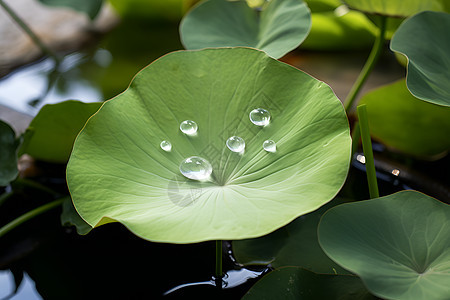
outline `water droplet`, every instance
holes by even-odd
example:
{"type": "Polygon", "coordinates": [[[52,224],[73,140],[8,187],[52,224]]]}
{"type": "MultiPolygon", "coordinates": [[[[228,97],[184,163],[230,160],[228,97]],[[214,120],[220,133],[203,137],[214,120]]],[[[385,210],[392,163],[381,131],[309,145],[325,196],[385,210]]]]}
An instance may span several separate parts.
{"type": "Polygon", "coordinates": [[[198,128],[198,127],[197,123],[191,120],[184,120],[180,125],[180,130],[184,133],[188,135],[193,135],[197,132],[198,128]]]}
{"type": "Polygon", "coordinates": [[[267,140],[263,142],[263,149],[268,152],[276,152],[277,148],[276,150],[276,143],[272,140],[267,140]]]}
{"type": "Polygon", "coordinates": [[[229,138],[228,139],[226,142],[227,147],[232,151],[235,152],[242,152],[245,148],[245,141],[241,138],[237,136],[233,136],[229,138]]]}
{"type": "Polygon", "coordinates": [[[210,176],[212,172],[212,167],[210,163],[206,159],[196,156],[191,157],[187,158],[181,163],[179,168],[181,173],[186,177],[190,179],[202,181],[207,180],[210,176]]]}
{"type": "Polygon", "coordinates": [[[172,148],[172,146],[170,142],[165,140],[161,142],[160,145],[161,149],[167,152],[170,152],[172,148]]]}
{"type": "Polygon", "coordinates": [[[257,108],[257,109],[252,110],[249,115],[249,117],[252,123],[258,126],[265,126],[269,124],[271,116],[270,115],[269,111],[266,110],[261,108],[257,108]]]}
{"type": "Polygon", "coordinates": [[[401,171],[397,169],[394,169],[390,172],[395,176],[399,176],[400,172],[401,171]]]}

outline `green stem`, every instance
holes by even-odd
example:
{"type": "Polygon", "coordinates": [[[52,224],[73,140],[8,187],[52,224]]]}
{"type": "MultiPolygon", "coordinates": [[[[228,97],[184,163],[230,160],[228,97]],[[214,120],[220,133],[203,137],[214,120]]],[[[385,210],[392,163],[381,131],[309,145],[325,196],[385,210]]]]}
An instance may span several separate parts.
{"type": "Polygon", "coordinates": [[[14,195],[14,193],[12,190],[11,192],[7,192],[0,195],[0,206],[8,199],[14,195]]]}
{"type": "Polygon", "coordinates": [[[41,50],[44,53],[55,60],[56,63],[59,63],[59,59],[57,57],[41,40],[31,29],[6,3],[2,0],[0,0],[0,4],[3,8],[9,15],[25,32],[41,50]]]}
{"type": "Polygon", "coordinates": [[[219,286],[217,287],[222,288],[222,279],[223,275],[222,264],[222,242],[221,240],[217,240],[216,243],[216,263],[215,272],[216,286],[219,286]]]}
{"type": "Polygon", "coordinates": [[[373,47],[369,56],[366,62],[357,79],[353,85],[348,95],[344,102],[344,105],[347,112],[351,110],[353,104],[358,94],[374,67],[382,51],[385,40],[386,26],[386,22],[387,18],[384,16],[380,16],[381,20],[380,29],[375,41],[373,47]]]}
{"type": "Polygon", "coordinates": [[[360,138],[361,133],[359,123],[357,120],[354,124],[353,128],[352,137],[352,153],[351,157],[353,157],[353,156],[358,149],[360,138]]]}
{"type": "Polygon", "coordinates": [[[64,197],[59,199],[41,206],[35,209],[24,214],[17,218],[0,228],[0,237],[4,236],[7,233],[23,223],[41,214],[61,205],[68,197],[64,197]]]}
{"type": "Polygon", "coordinates": [[[14,182],[16,184],[24,186],[29,187],[45,192],[54,196],[58,196],[61,194],[48,187],[34,181],[26,179],[17,178],[14,182]]]}
{"type": "Polygon", "coordinates": [[[377,184],[376,172],[374,164],[374,160],[370,135],[369,125],[368,122],[367,109],[365,104],[357,106],[357,110],[358,116],[360,126],[363,149],[365,160],[366,171],[369,189],[370,198],[375,198],[379,197],[378,185],[377,184]]]}

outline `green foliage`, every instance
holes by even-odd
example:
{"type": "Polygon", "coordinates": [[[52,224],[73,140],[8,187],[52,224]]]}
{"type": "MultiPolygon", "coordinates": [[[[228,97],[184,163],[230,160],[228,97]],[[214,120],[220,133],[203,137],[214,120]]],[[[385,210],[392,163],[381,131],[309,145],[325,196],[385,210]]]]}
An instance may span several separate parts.
{"type": "Polygon", "coordinates": [[[336,14],[334,9],[330,11],[316,12],[311,13],[312,25],[310,33],[301,46],[302,49],[321,50],[338,50],[361,49],[370,48],[374,40],[375,35],[377,31],[376,26],[361,13],[356,11],[350,11],[342,15],[336,14]]]}
{"type": "Polygon", "coordinates": [[[62,208],[63,210],[61,216],[61,224],[64,226],[75,226],[76,229],[78,234],[83,235],[87,234],[88,233],[92,230],[92,227],[82,219],[75,209],[73,205],[71,198],[67,198],[63,203],[62,208]]]}
{"type": "Polygon", "coordinates": [[[315,211],[300,217],[289,224],[266,236],[254,239],[236,241],[232,241],[233,253],[238,263],[245,265],[269,264],[276,268],[287,266],[297,266],[317,273],[334,274],[349,274],[349,272],[342,268],[331,260],[322,250],[318,242],[317,233],[317,226],[322,215],[330,208],[338,204],[345,203],[340,199],[334,199],[334,200],[315,211]]]}
{"type": "Polygon", "coordinates": [[[66,163],[69,158],[75,138],[86,122],[88,118],[98,110],[102,103],[98,102],[94,103],[87,103],[71,100],[54,104],[48,104],[43,107],[29,125],[22,148],[20,149],[21,153],[26,153],[39,160],[58,163],[66,163]]]}
{"type": "Polygon", "coordinates": [[[340,205],[331,209],[323,216],[318,229],[319,241],[326,254],[343,267],[360,276],[368,289],[374,294],[382,298],[405,300],[422,300],[447,299],[450,294],[450,212],[450,206],[418,192],[414,191],[404,191],[383,197],[359,202],[340,205]]]}
{"type": "Polygon", "coordinates": [[[405,17],[410,16],[422,11],[429,10],[437,10],[439,11],[443,9],[442,4],[439,0],[343,0],[350,8],[362,11],[367,13],[374,14],[378,14],[387,16],[400,17],[405,17]]]}
{"type": "Polygon", "coordinates": [[[419,157],[432,157],[443,153],[450,150],[450,108],[440,106],[428,103],[420,100],[411,95],[407,89],[404,79],[397,82],[377,89],[368,93],[362,97],[360,103],[367,105],[369,124],[372,136],[379,140],[388,146],[407,154],[419,157]]]}
{"type": "Polygon", "coordinates": [[[180,27],[180,33],[182,41],[186,49],[199,49],[211,47],[231,47],[238,46],[253,47],[264,51],[269,55],[275,58],[280,58],[290,51],[298,47],[308,34],[311,26],[310,12],[306,4],[299,0],[273,0],[260,12],[249,7],[245,1],[207,0],[198,5],[184,17],[180,27]]]}
{"type": "Polygon", "coordinates": [[[188,0],[117,0],[108,0],[121,17],[128,20],[133,19],[162,20],[166,20],[177,21],[181,19],[183,13],[184,3],[190,1],[188,0]]]}
{"type": "Polygon", "coordinates": [[[103,0],[37,0],[44,4],[51,6],[63,7],[67,7],[87,14],[93,20],[99,13],[103,3],[103,0]]]}
{"type": "Polygon", "coordinates": [[[105,219],[119,221],[140,237],[155,241],[187,243],[216,239],[241,239],[264,235],[288,223],[300,215],[313,211],[332,199],[341,187],[347,174],[351,147],[348,124],[342,105],[327,85],[294,68],[270,58],[263,52],[246,48],[227,48],[176,52],[167,55],[153,63],[138,74],[127,91],[106,103],[88,122],[78,137],[67,170],[67,181],[76,209],[91,226],[98,226],[105,219]],[[193,155],[201,156],[212,164],[213,170],[211,181],[202,182],[187,179],[180,174],[179,167],[182,160],[193,155]],[[257,107],[267,108],[272,114],[271,124],[263,128],[254,126],[249,119],[248,112],[257,107]],[[227,138],[236,135],[247,141],[244,155],[229,151],[224,144],[227,138]],[[199,126],[198,136],[190,137],[180,132],[179,124],[184,120],[194,120],[199,126]],[[268,139],[276,140],[278,149],[275,153],[264,152],[261,144],[268,139]],[[173,144],[172,152],[164,152],[159,145],[162,140],[169,140],[173,144]]]}
{"type": "Polygon", "coordinates": [[[413,95],[425,101],[444,106],[450,106],[450,40],[448,37],[448,28],[450,28],[450,14],[439,12],[422,12],[405,21],[399,28],[395,34],[391,42],[391,49],[407,56],[408,60],[407,86],[413,95]]]}
{"type": "Polygon", "coordinates": [[[347,275],[333,275],[317,274],[298,267],[284,267],[275,270],[266,275],[253,286],[242,299],[247,300],[253,299],[258,300],[263,299],[270,300],[274,299],[311,300],[336,299],[343,300],[372,300],[377,299],[369,293],[358,277],[347,275]]]}
{"type": "Polygon", "coordinates": [[[21,142],[16,136],[14,130],[6,123],[0,120],[0,186],[6,186],[17,177],[18,173],[17,162],[17,152],[21,142]]]}

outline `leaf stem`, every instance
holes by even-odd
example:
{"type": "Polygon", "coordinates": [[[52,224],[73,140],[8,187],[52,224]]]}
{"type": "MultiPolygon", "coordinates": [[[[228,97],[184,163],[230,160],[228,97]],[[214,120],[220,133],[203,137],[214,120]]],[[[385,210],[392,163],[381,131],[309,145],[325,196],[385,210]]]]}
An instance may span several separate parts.
{"type": "Polygon", "coordinates": [[[366,171],[369,189],[370,198],[375,198],[379,197],[379,194],[377,182],[376,172],[374,164],[374,160],[370,135],[366,105],[362,104],[357,107],[357,110],[360,128],[364,155],[365,157],[365,161],[366,171]]]}
{"type": "Polygon", "coordinates": [[[385,40],[386,27],[386,23],[387,17],[383,16],[380,16],[380,29],[375,41],[373,47],[369,56],[364,66],[355,82],[352,87],[344,102],[345,111],[349,112],[359,92],[369,76],[373,69],[382,51],[385,40]]]}
{"type": "Polygon", "coordinates": [[[5,203],[7,199],[8,199],[14,195],[14,191],[9,191],[11,192],[6,192],[0,195],[0,206],[4,203],[5,203]]]}
{"type": "Polygon", "coordinates": [[[54,196],[58,196],[61,194],[46,186],[34,181],[26,179],[17,178],[14,182],[16,184],[24,186],[33,188],[49,194],[54,196]]]}
{"type": "Polygon", "coordinates": [[[68,197],[64,197],[43,205],[22,215],[0,228],[0,237],[4,236],[7,233],[20,225],[25,222],[41,214],[61,205],[68,197]]]}
{"type": "Polygon", "coordinates": [[[3,8],[9,15],[22,29],[33,41],[41,50],[43,53],[54,59],[57,64],[59,63],[59,59],[58,58],[41,40],[31,29],[8,5],[3,1],[5,0],[0,0],[0,4],[3,8]]]}
{"type": "Polygon", "coordinates": [[[360,138],[361,133],[359,123],[358,121],[355,121],[353,126],[352,137],[352,151],[351,158],[355,154],[358,149],[360,138]]]}
{"type": "Polygon", "coordinates": [[[215,281],[217,287],[222,288],[222,279],[223,275],[222,264],[222,240],[216,240],[216,257],[215,276],[215,281]]]}

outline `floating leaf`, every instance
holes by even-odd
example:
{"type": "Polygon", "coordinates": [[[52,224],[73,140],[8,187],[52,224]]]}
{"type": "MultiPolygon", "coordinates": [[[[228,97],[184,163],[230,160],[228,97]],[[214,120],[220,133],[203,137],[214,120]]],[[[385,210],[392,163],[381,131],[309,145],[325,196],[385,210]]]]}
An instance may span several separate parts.
{"type": "Polygon", "coordinates": [[[26,153],[39,160],[60,163],[66,163],[70,155],[75,138],[86,122],[88,118],[98,110],[102,103],[98,102],[92,103],[85,103],[71,100],[54,104],[48,104],[43,107],[29,125],[28,131],[21,152],[26,153]]]}
{"type": "Polygon", "coordinates": [[[262,12],[250,8],[245,1],[208,0],[199,4],[184,17],[180,26],[180,31],[182,42],[187,49],[199,49],[211,47],[227,47],[240,46],[253,47],[264,51],[274,58],[279,58],[299,46],[308,34],[311,26],[310,14],[307,5],[300,0],[271,0],[262,12]]]}
{"type": "Polygon", "coordinates": [[[92,230],[92,227],[83,220],[76,211],[70,198],[68,198],[63,202],[62,209],[61,220],[61,224],[64,226],[75,226],[76,229],[78,234],[83,235],[87,234],[88,233],[92,230]]]}
{"type": "Polygon", "coordinates": [[[403,54],[408,57],[408,64],[407,85],[412,94],[418,98],[436,104],[446,106],[450,106],[450,75],[449,71],[450,65],[450,40],[448,34],[447,28],[450,28],[450,14],[439,12],[423,12],[406,20],[399,28],[395,34],[391,42],[391,49],[403,54]]]}
{"type": "Polygon", "coordinates": [[[354,9],[362,11],[367,13],[374,14],[378,14],[387,16],[400,17],[405,17],[410,16],[422,11],[429,10],[443,10],[440,0],[343,0],[348,6],[354,9]]]}
{"type": "Polygon", "coordinates": [[[285,226],[266,236],[254,239],[235,241],[232,242],[234,256],[238,263],[245,265],[268,264],[276,268],[287,266],[297,266],[317,273],[340,274],[350,274],[347,270],[343,269],[329,258],[322,250],[318,242],[317,233],[317,227],[322,214],[332,207],[343,202],[341,199],[336,199],[315,211],[302,216],[285,226]]]}
{"type": "Polygon", "coordinates": [[[397,82],[380,88],[370,92],[363,96],[360,103],[367,105],[367,110],[369,119],[369,123],[372,136],[389,146],[408,154],[420,157],[431,157],[442,153],[450,149],[450,108],[439,106],[419,100],[410,94],[406,87],[405,80],[401,80],[397,82]]]}
{"type": "Polygon", "coordinates": [[[345,268],[361,277],[368,289],[374,294],[385,299],[402,299],[427,300],[448,299],[450,292],[450,206],[418,192],[412,191],[403,191],[388,196],[360,202],[340,205],[329,210],[323,217],[319,225],[318,231],[320,244],[329,257],[345,268]]]}
{"type": "Polygon", "coordinates": [[[20,140],[16,138],[14,130],[6,123],[0,120],[0,186],[6,186],[17,177],[18,173],[17,162],[17,149],[20,144],[20,140]]]}
{"type": "Polygon", "coordinates": [[[113,220],[121,222],[137,235],[152,241],[186,243],[219,239],[241,239],[264,235],[288,223],[300,215],[313,211],[332,199],[345,181],[349,166],[351,142],[347,120],[341,103],[327,85],[292,67],[271,58],[261,51],[247,48],[224,48],[171,53],[154,62],[138,74],[127,91],[106,103],[88,122],[76,140],[67,171],[67,181],[76,209],[85,221],[94,227],[113,220]],[[199,156],[210,162],[213,171],[210,181],[190,180],[181,175],[179,168],[182,161],[191,156],[199,156]],[[256,108],[266,108],[271,114],[270,125],[263,127],[253,125],[249,119],[249,112],[256,108]],[[238,136],[245,140],[245,153],[234,153],[224,144],[230,136],[238,136]],[[194,120],[198,126],[197,136],[184,135],[178,128],[183,120],[194,120]],[[277,143],[277,152],[270,153],[263,150],[262,143],[269,138],[277,143]],[[173,145],[169,153],[160,148],[160,144],[165,139],[173,145]]]}
{"type": "Polygon", "coordinates": [[[104,0],[38,0],[42,3],[51,6],[63,7],[67,7],[87,14],[92,20],[97,16],[100,11],[103,1],[104,0]]]}
{"type": "Polygon", "coordinates": [[[266,275],[253,286],[242,299],[245,300],[258,299],[282,299],[315,300],[329,299],[352,300],[371,300],[376,298],[369,293],[358,277],[347,275],[331,275],[317,274],[298,267],[284,267],[275,270],[266,275]]]}

